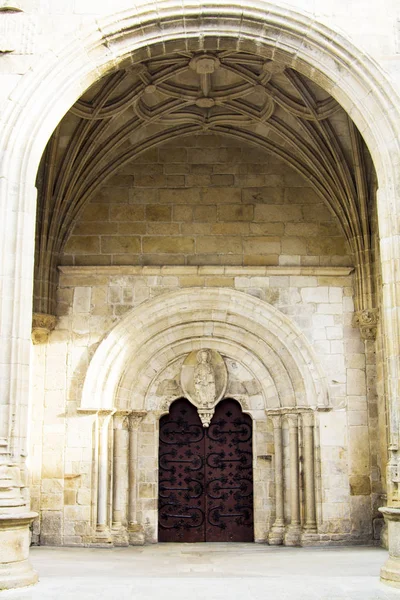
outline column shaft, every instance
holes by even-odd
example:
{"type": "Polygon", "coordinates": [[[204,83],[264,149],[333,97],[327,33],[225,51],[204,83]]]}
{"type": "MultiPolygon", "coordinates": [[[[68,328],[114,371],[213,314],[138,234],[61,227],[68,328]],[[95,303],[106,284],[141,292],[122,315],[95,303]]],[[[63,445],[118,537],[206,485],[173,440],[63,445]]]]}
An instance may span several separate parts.
{"type": "Polygon", "coordinates": [[[0,363],[1,367],[0,388],[0,550],[0,591],[34,584],[37,580],[37,574],[29,563],[30,524],[38,514],[29,510],[29,494],[22,493],[26,480],[25,463],[28,452],[27,446],[30,352],[30,344],[32,320],[32,292],[34,257],[36,203],[37,190],[32,183],[22,182],[19,178],[11,179],[7,176],[1,178],[0,235],[2,250],[0,254],[0,279],[2,284],[0,299],[0,363]]]}
{"type": "Polygon", "coordinates": [[[143,527],[137,523],[137,507],[138,487],[137,474],[138,452],[138,430],[141,422],[146,413],[145,411],[132,411],[129,416],[129,492],[128,515],[129,539],[130,544],[135,545],[140,545],[144,543],[144,538],[143,527]]]}
{"type": "Polygon", "coordinates": [[[97,500],[97,532],[105,531],[107,527],[107,512],[108,484],[108,438],[109,414],[105,415],[99,415],[99,429],[98,460],[98,477],[97,500]]]}
{"type": "Polygon", "coordinates": [[[298,437],[298,414],[289,414],[287,417],[289,428],[289,442],[290,464],[290,497],[291,519],[290,523],[286,531],[284,541],[285,545],[295,546],[299,544],[301,531],[300,524],[300,505],[299,482],[299,460],[298,437]]]}
{"type": "Polygon", "coordinates": [[[128,484],[128,458],[129,436],[127,426],[127,415],[120,413],[114,416],[114,434],[113,457],[113,497],[112,520],[112,525],[113,529],[119,528],[126,523],[126,511],[128,484]]]}
{"type": "Polygon", "coordinates": [[[307,532],[316,532],[316,517],[315,494],[314,458],[314,417],[313,413],[304,413],[302,416],[304,452],[304,472],[305,494],[305,519],[304,530],[307,532]]]}
{"type": "Polygon", "coordinates": [[[283,452],[282,429],[282,419],[281,415],[273,415],[272,419],[274,431],[275,483],[275,520],[269,535],[269,545],[278,545],[282,544],[284,533],[284,500],[283,477],[283,452]]]}

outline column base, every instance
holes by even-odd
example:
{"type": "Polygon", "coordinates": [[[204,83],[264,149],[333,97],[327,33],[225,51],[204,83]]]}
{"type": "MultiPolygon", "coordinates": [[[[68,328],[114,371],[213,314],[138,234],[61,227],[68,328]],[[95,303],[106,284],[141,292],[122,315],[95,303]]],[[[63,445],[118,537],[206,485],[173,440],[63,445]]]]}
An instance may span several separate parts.
{"type": "Polygon", "coordinates": [[[273,525],[269,533],[268,537],[268,541],[269,545],[282,545],[284,537],[285,531],[285,526],[283,525],[273,525]]]}
{"type": "Polygon", "coordinates": [[[142,525],[135,523],[130,523],[128,529],[129,545],[138,546],[144,545],[145,541],[145,537],[142,525]]]}
{"type": "Polygon", "coordinates": [[[287,546],[300,546],[301,536],[301,527],[298,525],[289,525],[286,530],[284,537],[284,545],[287,546]]]}
{"type": "Polygon", "coordinates": [[[320,538],[320,537],[316,531],[303,531],[301,535],[301,538],[300,543],[302,547],[310,546],[314,546],[315,545],[319,542],[320,538]]]}
{"type": "Polygon", "coordinates": [[[112,535],[113,545],[117,547],[125,547],[129,546],[129,539],[127,531],[125,527],[121,525],[116,527],[113,524],[111,533],[112,535]]]}
{"type": "Polygon", "coordinates": [[[17,513],[15,514],[0,514],[0,590],[5,590],[17,588],[35,584],[38,580],[38,575],[29,562],[30,533],[29,528],[31,523],[38,514],[34,512],[17,513]]]}
{"type": "Polygon", "coordinates": [[[113,543],[110,530],[107,526],[98,526],[93,537],[93,541],[90,546],[97,547],[108,547],[113,546],[113,543]]]}
{"type": "Polygon", "coordinates": [[[381,567],[380,578],[382,582],[396,588],[400,588],[400,508],[388,507],[383,507],[378,510],[383,514],[388,530],[388,535],[389,557],[385,564],[381,567]]]}

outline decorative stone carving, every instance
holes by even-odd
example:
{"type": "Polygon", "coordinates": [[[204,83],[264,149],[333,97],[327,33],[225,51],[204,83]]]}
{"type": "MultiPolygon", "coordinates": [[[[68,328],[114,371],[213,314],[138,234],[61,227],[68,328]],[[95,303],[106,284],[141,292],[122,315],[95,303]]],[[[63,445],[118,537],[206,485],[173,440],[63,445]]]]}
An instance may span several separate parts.
{"type": "Polygon", "coordinates": [[[214,412],[215,407],[218,402],[223,396],[227,387],[228,376],[226,366],[220,354],[214,350],[206,349],[191,352],[184,361],[181,372],[181,383],[184,393],[197,408],[200,417],[204,426],[208,427],[214,412]]]}
{"type": "Polygon", "coordinates": [[[56,322],[56,316],[50,314],[38,313],[33,313],[32,326],[32,341],[34,345],[40,344],[47,343],[50,332],[55,328],[56,322]]]}
{"type": "Polygon", "coordinates": [[[373,340],[376,338],[377,326],[379,319],[379,310],[376,308],[371,308],[358,311],[353,315],[353,319],[352,321],[353,327],[359,327],[362,339],[367,340],[373,340]]]}
{"type": "Polygon", "coordinates": [[[220,64],[220,60],[215,56],[206,54],[196,56],[191,59],[189,65],[196,73],[201,75],[214,73],[215,70],[219,68],[220,64]]]}

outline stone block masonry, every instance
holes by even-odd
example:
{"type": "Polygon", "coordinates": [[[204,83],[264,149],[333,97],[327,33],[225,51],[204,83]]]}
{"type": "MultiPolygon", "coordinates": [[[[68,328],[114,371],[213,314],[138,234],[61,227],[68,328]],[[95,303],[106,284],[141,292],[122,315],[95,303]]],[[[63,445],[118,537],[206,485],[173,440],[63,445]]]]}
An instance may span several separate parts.
{"type": "Polygon", "coordinates": [[[352,264],[347,245],[334,217],[305,180],[284,163],[263,151],[220,135],[204,134],[181,139],[148,151],[124,167],[118,175],[114,175],[86,207],[80,216],[66,244],[62,264],[69,265],[280,265],[347,266],[352,264]]]}

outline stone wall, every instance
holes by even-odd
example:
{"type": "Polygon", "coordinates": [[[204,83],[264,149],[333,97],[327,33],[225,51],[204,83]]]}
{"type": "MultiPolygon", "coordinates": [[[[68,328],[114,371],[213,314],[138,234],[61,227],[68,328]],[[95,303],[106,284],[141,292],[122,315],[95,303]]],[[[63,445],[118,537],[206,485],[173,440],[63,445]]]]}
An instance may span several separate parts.
{"type": "Polygon", "coordinates": [[[85,208],[66,243],[62,263],[68,265],[275,265],[352,265],[348,248],[335,218],[307,181],[283,162],[260,149],[223,136],[207,134],[183,138],[148,151],[127,165],[103,187],[85,208]]]}
{"type": "MultiPolygon", "coordinates": [[[[149,299],[165,295],[179,289],[186,289],[188,298],[196,296],[198,288],[231,288],[256,297],[280,310],[302,331],[315,350],[328,386],[330,407],[328,411],[316,413],[316,488],[319,540],[325,543],[363,542],[372,538],[371,474],[376,488],[376,458],[371,459],[369,447],[377,432],[367,408],[364,344],[360,339],[358,330],[351,327],[353,287],[351,269],[318,267],[154,267],[123,267],[62,267],[58,300],[58,324],[47,345],[35,347],[35,386],[32,437],[32,507],[40,513],[40,519],[34,523],[34,542],[45,544],[96,544],[96,474],[94,457],[98,416],[80,412],[83,385],[89,363],[99,344],[128,311],[146,305],[149,299]]],[[[266,541],[274,516],[274,463],[256,458],[274,452],[270,420],[265,413],[267,406],[255,396],[249,399],[248,411],[255,423],[255,535],[257,541],[266,541]]],[[[157,459],[159,410],[149,411],[139,427],[137,515],[149,542],[157,540],[157,459]]],[[[137,410],[144,407],[145,398],[133,397],[130,405],[137,410]]],[[[111,490],[107,498],[108,518],[111,525],[111,490]]],[[[111,421],[108,436],[112,448],[111,421]]]]}

